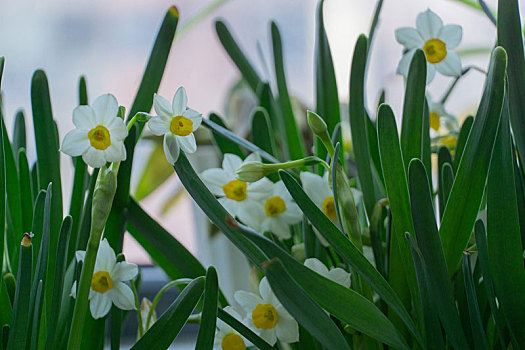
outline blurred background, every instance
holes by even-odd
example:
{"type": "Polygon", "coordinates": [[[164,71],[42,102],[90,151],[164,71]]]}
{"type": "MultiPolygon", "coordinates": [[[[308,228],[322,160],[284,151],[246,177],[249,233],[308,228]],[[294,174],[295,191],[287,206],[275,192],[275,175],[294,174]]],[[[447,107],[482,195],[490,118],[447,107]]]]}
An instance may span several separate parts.
{"type": "MultiPolygon", "coordinates": [[[[159,26],[168,7],[175,4],[181,13],[178,30],[159,93],[170,100],[178,86],[186,87],[190,106],[207,116],[213,110],[225,116],[242,134],[242,119],[247,120],[249,111],[243,111],[241,102],[250,100],[250,94],[238,89],[234,100],[229,98],[231,90],[239,81],[240,75],[218,41],[213,24],[218,16],[227,22],[239,43],[261,75],[274,84],[269,22],[274,19],[281,30],[288,87],[293,96],[312,109],[314,105],[314,57],[316,0],[175,0],[101,0],[79,1],[53,0],[30,1],[18,0],[0,0],[0,54],[7,58],[2,88],[7,128],[12,130],[15,112],[21,108],[26,111],[28,138],[32,138],[33,130],[30,124],[30,83],[33,72],[38,68],[44,69],[48,76],[54,113],[61,137],[72,128],[71,112],[77,105],[78,78],[84,74],[87,78],[90,100],[104,93],[113,93],[122,105],[129,107],[132,102],[159,26]],[[232,104],[238,107],[236,116],[231,116],[232,104]]],[[[368,106],[373,115],[381,89],[386,89],[386,102],[392,105],[399,119],[404,92],[403,78],[395,73],[402,54],[402,46],[395,41],[394,29],[404,26],[415,26],[416,15],[430,7],[446,23],[463,25],[463,40],[458,49],[464,66],[473,65],[486,69],[490,49],[495,43],[496,29],[483,13],[473,10],[459,1],[445,0],[385,0],[376,34],[372,44],[367,89],[368,106]]],[[[208,223],[186,194],[180,193],[177,178],[173,176],[157,190],[140,201],[142,206],[206,265],[219,265],[219,279],[227,297],[237,288],[248,288],[248,269],[242,257],[235,255],[234,248],[219,235],[210,236],[208,223]]],[[[359,33],[368,33],[376,2],[366,0],[325,0],[325,23],[334,61],[341,102],[347,104],[350,64],[354,45],[359,33]]],[[[446,109],[460,120],[475,109],[481,95],[484,79],[483,73],[471,70],[459,83],[447,102],[446,109]]],[[[154,142],[142,140],[135,153],[134,189],[138,187],[145,166],[152,153],[154,142]]],[[[128,260],[141,265],[151,264],[148,256],[132,238],[126,236],[124,252],[128,260]]],[[[210,147],[202,147],[192,160],[198,171],[220,164],[216,152],[210,147]]],[[[438,74],[428,89],[431,99],[439,99],[453,80],[438,74]]],[[[72,181],[71,160],[64,156],[62,162],[64,195],[66,208],[72,181]]],[[[28,156],[31,163],[36,159],[34,143],[29,142],[28,156]]],[[[151,283],[162,278],[162,274],[150,270],[151,283]]],[[[486,0],[489,6],[496,8],[496,0],[486,0]]]]}

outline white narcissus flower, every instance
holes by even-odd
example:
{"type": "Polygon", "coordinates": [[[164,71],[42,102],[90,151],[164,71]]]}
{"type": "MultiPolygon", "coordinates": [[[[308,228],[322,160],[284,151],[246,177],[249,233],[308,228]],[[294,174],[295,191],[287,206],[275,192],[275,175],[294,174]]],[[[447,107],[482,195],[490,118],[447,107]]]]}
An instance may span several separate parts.
{"type": "Polygon", "coordinates": [[[118,103],[115,97],[110,94],[99,96],[91,106],[83,105],[76,107],[73,111],[73,122],[76,128],[67,133],[64,138],[60,150],[61,151],[73,157],[82,156],[83,161],[90,166],[94,168],[98,168],[103,166],[108,162],[118,162],[126,159],[126,152],[123,141],[126,137],[128,133],[127,127],[121,118],[118,117],[118,103]]]}
{"type": "Polygon", "coordinates": [[[240,180],[236,178],[236,170],[243,164],[250,161],[260,161],[260,156],[255,153],[248,155],[244,161],[238,156],[233,154],[225,154],[222,164],[222,168],[216,168],[208,169],[201,173],[202,180],[212,193],[220,198],[218,200],[230,215],[237,217],[247,225],[251,227],[258,227],[260,224],[260,215],[255,214],[260,211],[260,202],[265,199],[272,190],[272,183],[269,179],[265,178],[255,182],[249,183],[240,180]]]}
{"type": "Polygon", "coordinates": [[[269,193],[269,197],[264,202],[264,209],[262,208],[257,212],[260,216],[260,228],[255,228],[262,232],[269,231],[275,234],[281,239],[289,239],[291,236],[289,225],[293,225],[299,223],[302,218],[302,213],[298,206],[293,200],[287,189],[282,181],[273,184],[273,191],[269,193]]]}
{"type": "Polygon", "coordinates": [[[299,341],[299,334],[298,325],[295,320],[281,304],[272,291],[265,276],[259,284],[259,288],[260,296],[246,291],[237,291],[234,295],[235,299],[247,313],[245,324],[272,346],[279,340],[285,343],[291,343],[299,341]]]}
{"type": "Polygon", "coordinates": [[[428,103],[429,111],[429,120],[430,126],[434,131],[439,132],[442,122],[446,128],[450,130],[458,130],[459,126],[456,119],[450,114],[448,114],[443,105],[444,104],[432,102],[430,99],[427,99],[428,103]]]}
{"type": "Polygon", "coordinates": [[[341,268],[336,267],[329,270],[321,261],[315,258],[310,258],[305,260],[304,265],[310,269],[314,271],[324,277],[345,287],[349,288],[351,282],[350,278],[350,274],[341,268]]]}
{"type": "Polygon", "coordinates": [[[322,177],[316,174],[308,172],[301,172],[300,177],[304,190],[310,198],[323,212],[331,221],[337,221],[337,215],[333,193],[328,182],[328,172],[325,172],[324,176],[322,177]]]}
{"type": "Polygon", "coordinates": [[[153,134],[160,136],[164,135],[163,145],[165,154],[167,159],[170,164],[174,164],[177,160],[181,149],[186,153],[194,153],[197,148],[196,141],[193,133],[200,125],[202,121],[202,114],[192,109],[187,108],[187,96],[184,88],[180,87],[176,92],[171,103],[166,99],[159,95],[155,94],[154,99],[154,108],[157,116],[152,118],[148,121],[148,125],[153,134]]]}
{"type": "MultiPolygon", "coordinates": [[[[241,335],[229,325],[220,319],[217,319],[217,327],[215,335],[214,342],[213,350],[244,350],[248,347],[253,345],[248,340],[241,335]]],[[[235,309],[230,306],[228,306],[222,309],[240,322],[244,319],[239,315],[235,309]]]]}
{"type": "MultiPolygon", "coordinates": [[[[107,315],[110,310],[112,304],[123,310],[131,310],[135,309],[134,295],[130,287],[123,282],[133,279],[138,273],[138,268],[135,264],[124,262],[116,262],[115,252],[110,246],[106,239],[102,239],[97,254],[93,276],[91,282],[91,286],[89,295],[90,305],[90,310],[93,318],[98,319],[107,315]]],[[[85,251],[77,251],[75,255],[78,261],[84,261],[85,255],[85,251]]],[[[72,289],[72,296],[76,297],[76,281],[72,289]]]]}
{"type": "Polygon", "coordinates": [[[419,14],[416,20],[416,28],[406,27],[397,29],[395,33],[396,40],[408,50],[404,55],[401,60],[398,67],[398,73],[407,76],[411,61],[416,49],[422,49],[425,54],[427,62],[427,84],[434,78],[436,69],[442,74],[448,76],[459,76],[461,73],[461,62],[459,56],[451,50],[458,46],[462,38],[462,28],[458,25],[443,25],[442,19],[429,9],[419,14]]]}

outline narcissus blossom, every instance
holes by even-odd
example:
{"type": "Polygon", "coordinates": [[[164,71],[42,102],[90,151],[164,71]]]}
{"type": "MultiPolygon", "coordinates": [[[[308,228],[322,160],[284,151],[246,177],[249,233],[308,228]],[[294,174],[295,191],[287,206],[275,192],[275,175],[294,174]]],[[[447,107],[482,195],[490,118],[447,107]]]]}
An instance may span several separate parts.
{"type": "Polygon", "coordinates": [[[255,182],[247,183],[236,178],[236,171],[242,164],[252,161],[260,161],[259,154],[251,154],[243,161],[239,156],[232,154],[225,154],[222,164],[222,168],[216,168],[208,169],[201,173],[202,180],[212,193],[220,198],[218,200],[230,215],[238,217],[245,224],[251,227],[258,227],[260,223],[260,216],[256,213],[260,211],[260,202],[267,198],[268,194],[272,192],[272,183],[269,179],[265,178],[255,182]]]}
{"type": "Polygon", "coordinates": [[[76,107],[73,112],[73,122],[76,128],[67,133],[64,138],[60,150],[65,153],[71,156],[82,156],[83,161],[90,166],[96,168],[102,167],[108,162],[118,162],[126,159],[126,151],[123,142],[128,133],[127,128],[122,119],[118,117],[118,103],[115,97],[110,94],[106,94],[97,98],[91,106],[83,105],[76,107]]]}
{"type": "MultiPolygon", "coordinates": [[[[214,342],[213,350],[244,350],[248,347],[253,345],[248,340],[241,335],[229,325],[220,319],[217,319],[217,327],[215,335],[214,342]]],[[[232,306],[228,306],[222,309],[240,322],[244,321],[243,319],[232,306]]]]}
{"type": "Polygon", "coordinates": [[[163,145],[165,154],[167,159],[170,164],[174,164],[177,160],[181,149],[186,153],[194,153],[197,148],[194,133],[200,125],[202,121],[202,117],[201,113],[187,107],[187,96],[184,87],[180,87],[176,92],[171,103],[162,96],[155,94],[154,99],[154,108],[157,116],[152,118],[148,121],[148,125],[153,134],[160,136],[164,135],[163,145]]]}
{"type": "MultiPolygon", "coordinates": [[[[135,309],[134,295],[130,287],[123,282],[134,279],[138,272],[138,268],[135,264],[124,262],[116,262],[115,252],[110,246],[106,239],[102,239],[98,251],[89,295],[90,305],[90,310],[93,318],[98,319],[107,315],[110,310],[112,304],[123,310],[131,310],[135,309]]],[[[76,251],[76,257],[78,261],[84,261],[85,255],[85,251],[76,251]]],[[[76,298],[76,281],[72,290],[72,295],[76,298]]]]}
{"type": "Polygon", "coordinates": [[[406,27],[400,28],[396,30],[395,35],[398,42],[404,46],[407,51],[401,60],[398,67],[398,73],[405,76],[408,75],[409,66],[416,49],[422,49],[425,54],[427,62],[427,84],[434,78],[436,69],[442,74],[448,76],[459,76],[461,73],[461,62],[459,56],[451,50],[455,49],[459,44],[462,38],[462,28],[458,25],[443,25],[442,19],[429,9],[419,14],[416,20],[416,28],[406,27]]]}
{"type": "Polygon", "coordinates": [[[285,343],[291,343],[299,341],[299,334],[298,325],[295,320],[281,304],[272,291],[265,276],[259,284],[259,289],[260,295],[244,291],[237,291],[233,297],[247,313],[245,324],[272,346],[279,340],[285,343]]]}
{"type": "Polygon", "coordinates": [[[341,268],[334,268],[328,269],[326,265],[319,260],[315,258],[310,258],[305,260],[304,265],[322,276],[347,288],[350,287],[351,280],[350,279],[350,274],[341,268]]]}

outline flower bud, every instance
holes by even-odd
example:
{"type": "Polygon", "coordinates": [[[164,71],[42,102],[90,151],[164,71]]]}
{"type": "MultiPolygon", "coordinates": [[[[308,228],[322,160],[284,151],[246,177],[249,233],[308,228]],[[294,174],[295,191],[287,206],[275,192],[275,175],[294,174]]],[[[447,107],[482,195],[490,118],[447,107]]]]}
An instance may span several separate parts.
{"type": "Polygon", "coordinates": [[[152,311],[152,314],[148,325],[148,316],[150,312],[152,306],[152,302],[147,298],[143,298],[140,306],[140,310],[142,321],[143,333],[144,333],[149,330],[149,329],[155,323],[157,319],[157,315],[155,310],[152,311]]]}
{"type": "Polygon", "coordinates": [[[326,133],[327,133],[327,125],[323,119],[317,114],[314,112],[308,110],[307,113],[307,118],[308,124],[311,129],[313,133],[320,137],[326,133]]]}
{"type": "Polygon", "coordinates": [[[293,257],[300,262],[303,262],[306,258],[305,246],[304,243],[300,243],[292,246],[291,251],[293,257]]]}
{"type": "Polygon", "coordinates": [[[91,232],[102,233],[107,219],[111,210],[117,185],[117,172],[115,169],[111,169],[104,166],[99,171],[94,190],[92,204],[92,209],[91,232]]]}
{"type": "Polygon", "coordinates": [[[240,166],[236,171],[236,175],[239,180],[247,182],[254,182],[259,180],[265,176],[265,169],[266,165],[261,162],[257,161],[249,161],[240,166]]]}

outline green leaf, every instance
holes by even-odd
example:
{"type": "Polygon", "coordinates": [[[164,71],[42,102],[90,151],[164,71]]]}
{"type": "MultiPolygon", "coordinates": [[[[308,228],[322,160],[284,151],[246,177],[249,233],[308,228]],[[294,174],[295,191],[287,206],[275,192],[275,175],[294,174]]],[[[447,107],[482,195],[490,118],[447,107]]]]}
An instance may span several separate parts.
{"type": "Polygon", "coordinates": [[[224,127],[211,121],[212,120],[202,119],[202,125],[212,130],[216,134],[220,135],[240,146],[252,152],[258,153],[261,157],[269,162],[274,163],[280,163],[277,159],[267,152],[258,147],[254,144],[239,137],[224,127]]]}
{"type": "Polygon", "coordinates": [[[218,302],[218,297],[219,293],[217,272],[213,266],[210,266],[207,271],[206,276],[206,280],[204,292],[204,298],[200,326],[195,349],[204,350],[212,349],[214,345],[214,338],[216,329],[216,325],[218,302]]]}
{"type": "Polygon", "coordinates": [[[426,338],[426,348],[439,350],[444,349],[443,337],[440,323],[439,322],[438,310],[432,292],[432,288],[426,266],[422,255],[413,236],[407,232],[406,236],[410,245],[412,255],[417,277],[419,289],[421,294],[421,298],[423,309],[423,314],[426,338]]]}
{"type": "MultiPolygon", "coordinates": [[[[32,242],[33,250],[39,252],[43,234],[43,230],[44,210],[46,198],[46,190],[40,190],[37,196],[34,207],[33,212],[33,217],[32,228],[31,233],[33,233],[32,242]]],[[[33,259],[33,271],[36,271],[36,266],[39,259],[33,259]]]]}
{"type": "Polygon", "coordinates": [[[133,198],[128,205],[128,218],[129,222],[128,227],[131,234],[146,250],[152,258],[166,273],[173,280],[183,277],[189,277],[194,278],[204,275],[206,271],[200,262],[180,243],[168,232],[146,213],[133,198]]]}
{"type": "MultiPolygon", "coordinates": [[[[0,270],[2,277],[0,280],[0,307],[2,311],[0,314],[0,324],[2,325],[11,323],[12,312],[11,305],[3,277],[4,265],[3,267],[4,260],[3,258],[5,249],[6,237],[6,196],[2,195],[0,198],[0,250],[2,258],[0,260],[0,270]]],[[[4,139],[3,132],[0,132],[0,193],[6,194],[6,168],[4,146],[3,147],[4,139]]],[[[0,85],[4,63],[4,58],[0,56],[0,85]]],[[[0,108],[0,130],[4,129],[4,123],[3,118],[1,115],[1,105],[0,108]]]]}
{"type": "Polygon", "coordinates": [[[26,132],[25,119],[23,111],[19,110],[15,116],[15,121],[13,135],[13,150],[18,153],[21,148],[26,148],[26,132]]]}
{"type": "Polygon", "coordinates": [[[390,248],[389,257],[391,262],[389,266],[389,279],[395,290],[401,295],[409,293],[416,311],[421,316],[421,305],[415,271],[409,246],[404,236],[405,232],[414,233],[408,186],[402,153],[394,114],[390,106],[384,104],[379,107],[377,122],[379,149],[388,200],[392,217],[392,229],[390,239],[390,248]]]}
{"type": "Polygon", "coordinates": [[[430,285],[431,293],[435,302],[438,307],[438,311],[444,329],[452,345],[458,349],[467,349],[468,345],[464,335],[456,306],[451,282],[438,232],[427,174],[423,164],[419,159],[414,159],[410,162],[409,171],[409,188],[413,221],[418,245],[427,269],[430,285]]]}
{"type": "Polygon", "coordinates": [[[55,343],[56,333],[61,307],[62,292],[64,287],[64,281],[67,263],[67,251],[69,239],[72,228],[72,217],[68,215],[63,220],[60,233],[57,252],[57,264],[55,270],[55,279],[53,289],[51,308],[47,313],[49,314],[49,321],[47,325],[47,337],[45,345],[45,348],[50,350],[55,348],[55,343]]]}
{"type": "Polygon", "coordinates": [[[428,104],[425,98],[424,102],[422,130],[422,141],[421,145],[422,149],[421,154],[421,159],[426,168],[429,182],[431,188],[433,188],[432,181],[432,156],[430,134],[430,120],[428,104]]]}
{"type": "Polygon", "coordinates": [[[267,350],[276,349],[276,347],[271,346],[262,339],[249,328],[244,325],[243,323],[236,319],[225,311],[219,307],[217,314],[219,319],[220,319],[226,323],[238,332],[258,348],[262,350],[267,350]]]}
{"type": "Polygon", "coordinates": [[[176,299],[163,314],[141,338],[137,342],[131,349],[134,350],[167,349],[176,337],[186,322],[195,307],[203,292],[205,280],[204,276],[195,279],[178,295],[176,299]]]}
{"type": "Polygon", "coordinates": [[[346,323],[354,329],[387,344],[401,348],[406,347],[406,343],[392,324],[373,303],[355,291],[344,287],[312,271],[298,262],[284,250],[268,239],[259,235],[252,230],[241,225],[244,229],[244,233],[251,240],[264,250],[268,257],[281,259],[289,274],[308,295],[324,309],[337,318],[346,323]]]}
{"type": "Polygon", "coordinates": [[[251,139],[253,143],[265,151],[272,155],[277,156],[277,147],[275,143],[275,139],[272,133],[273,129],[267,112],[264,108],[258,107],[252,111],[251,118],[251,139]]]}
{"type": "Polygon", "coordinates": [[[506,53],[500,46],[493,50],[491,62],[484,93],[461,159],[447,205],[441,222],[440,233],[449,273],[453,274],[456,270],[460,261],[462,252],[469,241],[483,195],[494,142],[501,114],[504,92],[506,65],[506,53]]]}
{"type": "Polygon", "coordinates": [[[413,335],[419,339],[414,323],[397,295],[383,277],[361,253],[309,198],[295,179],[288,173],[284,171],[280,171],[280,176],[288,190],[305,215],[326,239],[343,260],[351,266],[377,293],[400,317],[413,335]]]}
{"type": "Polygon", "coordinates": [[[246,81],[255,94],[260,83],[262,83],[261,79],[234,39],[228,28],[224,22],[219,20],[215,22],[215,27],[219,40],[230,57],[239,70],[246,81]]]}
{"type": "Polygon", "coordinates": [[[32,329],[31,332],[28,332],[28,338],[27,345],[33,350],[38,349],[38,345],[39,335],[41,320],[42,309],[44,304],[43,295],[43,280],[38,280],[38,286],[36,290],[36,295],[34,307],[34,311],[33,318],[31,321],[30,328],[32,329]]]}
{"type": "Polygon", "coordinates": [[[464,121],[461,127],[456,144],[453,164],[454,172],[457,172],[462,155],[469,135],[474,121],[474,116],[468,116],[464,121]]]}
{"type": "Polygon", "coordinates": [[[376,191],[376,187],[371,166],[371,158],[367,133],[367,127],[366,120],[367,116],[364,103],[364,82],[367,56],[368,44],[367,38],[363,35],[360,35],[356,43],[351,67],[350,86],[350,94],[352,97],[349,104],[351,133],[359,181],[363,195],[366,212],[369,218],[371,217],[375,203],[381,198],[381,194],[376,191]]]}
{"type": "Polygon", "coordinates": [[[166,13],[158,33],[147,64],[139,87],[128,116],[132,117],[139,112],[149,112],[153,104],[153,99],[154,95],[157,91],[164,73],[165,68],[175,34],[179,18],[179,12],[175,6],[171,6],[166,13]]]}
{"type": "Polygon", "coordinates": [[[13,320],[10,328],[7,349],[12,350],[25,349],[29,331],[30,317],[29,309],[30,301],[31,280],[32,270],[32,247],[29,236],[24,236],[20,249],[17,280],[17,286],[13,308],[13,320]]]}
{"type": "Polygon", "coordinates": [[[299,323],[327,348],[332,349],[350,349],[339,329],[328,316],[293,279],[284,267],[280,260],[274,259],[264,265],[265,273],[273,292],[286,309],[294,318],[299,323]]]}
{"type": "Polygon", "coordinates": [[[251,262],[258,265],[267,260],[264,254],[250,241],[240,233],[236,222],[219,203],[215,197],[202,182],[199,177],[195,172],[183,151],[181,152],[178,159],[174,167],[183,185],[195,201],[208,217],[227,237],[235,245],[244,253],[251,262]]]}
{"type": "Polygon", "coordinates": [[[518,213],[514,174],[514,154],[512,148],[512,138],[509,123],[509,116],[504,107],[492,155],[487,183],[487,240],[490,265],[497,298],[501,309],[505,315],[520,347],[525,347],[525,333],[522,328],[525,323],[525,299],[521,296],[525,295],[525,274],[523,268],[523,255],[518,213]]]}
{"type": "Polygon", "coordinates": [[[271,21],[271,32],[273,49],[274,65],[279,96],[278,100],[281,112],[281,116],[284,122],[286,139],[285,140],[288,147],[290,159],[299,159],[305,157],[305,150],[301,135],[297,127],[287,86],[284,66],[283,49],[280,32],[275,22],[271,21]]]}
{"type": "MultiPolygon", "coordinates": [[[[453,165],[452,157],[450,151],[447,147],[443,146],[438,149],[438,197],[440,218],[442,218],[446,202],[444,198],[444,187],[443,189],[444,172],[443,168],[446,163],[453,165]]],[[[427,171],[428,174],[428,168],[427,171]]],[[[447,197],[448,200],[448,194],[447,197]]]]}
{"type": "Polygon", "coordinates": [[[405,96],[403,107],[403,114],[401,130],[401,147],[406,170],[412,158],[422,159],[423,123],[423,115],[425,98],[425,94],[427,71],[427,63],[424,52],[419,48],[414,54],[411,61],[406,85],[405,96]]]}
{"type": "Polygon", "coordinates": [[[441,178],[440,187],[443,194],[443,201],[445,207],[450,195],[450,192],[452,188],[454,180],[454,176],[452,167],[449,163],[445,163],[442,169],[441,170],[441,178]]]}
{"type": "Polygon", "coordinates": [[[377,3],[374,13],[374,16],[372,21],[371,24],[368,37],[369,39],[370,46],[371,44],[376,31],[377,25],[379,22],[379,18],[380,14],[383,4],[383,0],[379,0],[377,3]]]}
{"type": "MultiPolygon", "coordinates": [[[[317,15],[316,44],[315,51],[316,95],[316,111],[326,122],[329,134],[332,134],[336,126],[341,120],[339,98],[333,62],[330,47],[326,33],[324,23],[324,13],[323,8],[324,4],[324,0],[318,2],[317,15]]],[[[322,154],[319,157],[323,159],[322,154]]]]}
{"type": "Polygon", "coordinates": [[[462,266],[466,293],[469,312],[470,322],[472,328],[473,338],[476,349],[483,349],[487,350],[490,349],[483,325],[479,308],[478,301],[476,294],[474,281],[473,279],[471,265],[468,253],[463,253],[463,262],[462,266]]]}
{"type": "Polygon", "coordinates": [[[166,157],[164,153],[163,144],[160,142],[156,142],[142,173],[135,192],[135,199],[139,201],[145,198],[162,185],[173,173],[172,166],[166,161],[166,157]]]}
{"type": "MultiPolygon", "coordinates": [[[[238,144],[232,141],[228,138],[222,136],[218,133],[214,132],[212,134],[215,143],[223,155],[229,153],[237,155],[242,159],[246,158],[244,153],[238,144]]],[[[209,117],[210,121],[229,131],[230,131],[226,125],[221,117],[217,114],[211,113],[209,117]]]]}
{"type": "Polygon", "coordinates": [[[55,122],[52,113],[48,82],[45,73],[41,70],[37,70],[33,75],[31,87],[31,97],[33,116],[33,122],[37,153],[37,159],[39,180],[39,184],[41,189],[47,188],[49,183],[53,183],[52,190],[52,196],[50,216],[49,259],[44,285],[45,295],[45,308],[49,309],[51,304],[52,292],[52,288],[45,288],[46,283],[53,285],[56,262],[59,231],[63,216],[62,199],[62,191],[60,173],[60,159],[58,134],[55,122]]]}
{"type": "Polygon", "coordinates": [[[498,0],[498,7],[497,36],[499,46],[504,48],[508,56],[508,93],[509,99],[510,121],[517,150],[521,159],[525,159],[525,108],[522,103],[525,99],[525,87],[522,82],[525,81],[525,62],[522,27],[520,17],[518,2],[517,0],[498,0]]]}
{"type": "Polygon", "coordinates": [[[0,92],[1,90],[1,85],[3,74],[5,63],[5,58],[4,56],[0,56],[0,92]]]}
{"type": "Polygon", "coordinates": [[[93,195],[97,177],[100,169],[96,168],[91,175],[89,182],[86,198],[83,205],[82,209],[82,213],[80,219],[80,223],[78,227],[78,231],[75,242],[71,242],[74,239],[75,235],[71,237],[68,250],[68,261],[72,261],[76,250],[86,250],[87,244],[89,237],[91,226],[91,217],[92,203],[93,195]]]}
{"type": "Polygon", "coordinates": [[[23,232],[31,232],[31,226],[33,219],[33,197],[31,191],[31,183],[29,167],[28,163],[25,148],[20,148],[18,154],[18,160],[20,195],[21,200],[22,218],[22,226],[23,232]]]}

